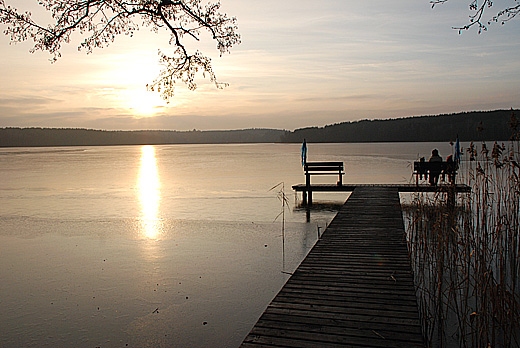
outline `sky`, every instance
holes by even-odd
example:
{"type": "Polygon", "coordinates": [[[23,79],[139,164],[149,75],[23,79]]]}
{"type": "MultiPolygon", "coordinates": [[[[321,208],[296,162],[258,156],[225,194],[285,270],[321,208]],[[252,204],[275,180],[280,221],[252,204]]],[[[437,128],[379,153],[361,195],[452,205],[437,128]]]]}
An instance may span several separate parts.
{"type": "MultiPolygon", "coordinates": [[[[206,39],[199,44],[187,41],[187,48],[199,48],[211,58],[218,80],[230,85],[221,90],[201,76],[194,92],[181,83],[177,84],[174,97],[167,103],[155,92],[147,91],[146,87],[159,73],[158,49],[168,50],[169,35],[152,33],[145,26],[133,37],[120,36],[107,48],[97,49],[89,55],[78,51],[79,38],[62,48],[62,56],[54,65],[49,62],[50,54],[43,52],[29,53],[30,43],[10,45],[7,37],[0,35],[0,127],[31,127],[88,128],[114,130],[155,129],[184,130],[203,130],[255,128],[294,129],[367,119],[381,119],[482,110],[520,108],[520,17],[503,25],[492,23],[487,31],[479,35],[476,28],[460,33],[451,27],[467,24],[469,0],[453,0],[432,9],[429,0],[329,0],[325,1],[293,0],[221,0],[221,10],[231,16],[237,17],[242,43],[220,58],[215,42],[206,39]]],[[[37,0],[4,0],[15,7],[21,4],[38,15],[37,0]]],[[[497,0],[487,14],[487,18],[514,0],[497,0]]]]}

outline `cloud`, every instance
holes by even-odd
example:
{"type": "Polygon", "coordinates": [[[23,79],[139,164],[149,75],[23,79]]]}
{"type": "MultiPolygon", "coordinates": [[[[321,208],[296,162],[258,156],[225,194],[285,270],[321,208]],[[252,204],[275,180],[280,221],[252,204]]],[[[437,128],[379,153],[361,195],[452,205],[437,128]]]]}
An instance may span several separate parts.
{"type": "Polygon", "coordinates": [[[0,96],[0,108],[18,108],[23,105],[28,109],[36,107],[39,107],[52,104],[61,101],[53,98],[48,98],[40,96],[0,96]]]}
{"type": "Polygon", "coordinates": [[[200,48],[212,58],[218,80],[230,83],[230,87],[218,91],[208,79],[198,78],[199,88],[193,93],[179,83],[175,96],[168,105],[156,95],[146,92],[145,85],[158,76],[157,49],[168,48],[168,36],[151,34],[144,28],[134,38],[120,37],[108,49],[96,50],[91,56],[76,52],[76,45],[65,46],[63,58],[53,65],[48,64],[46,54],[28,54],[28,44],[8,46],[5,36],[1,38],[0,72],[2,79],[0,90],[0,125],[23,126],[81,127],[114,129],[210,129],[263,127],[289,129],[367,118],[382,118],[499,108],[520,107],[520,48],[515,41],[520,25],[519,19],[504,26],[494,26],[481,36],[472,31],[460,35],[450,27],[463,23],[468,17],[467,3],[451,1],[432,10],[428,0],[376,1],[336,1],[320,2],[304,0],[249,2],[227,0],[222,2],[223,9],[238,18],[244,43],[220,58],[213,41],[203,41],[190,48],[200,48]]]}

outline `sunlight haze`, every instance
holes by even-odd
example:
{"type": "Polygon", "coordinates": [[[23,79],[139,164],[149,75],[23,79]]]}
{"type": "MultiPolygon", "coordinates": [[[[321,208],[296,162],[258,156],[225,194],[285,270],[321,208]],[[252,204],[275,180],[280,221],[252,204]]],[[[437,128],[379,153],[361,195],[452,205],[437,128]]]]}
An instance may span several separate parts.
{"type": "MultiPolygon", "coordinates": [[[[201,49],[203,53],[212,57],[215,72],[219,81],[229,83],[229,87],[220,90],[201,76],[194,92],[178,81],[174,97],[167,103],[156,93],[147,91],[146,85],[154,80],[159,71],[158,50],[170,50],[168,33],[155,34],[142,26],[134,37],[119,36],[108,48],[94,50],[93,54],[78,52],[79,35],[73,35],[73,41],[62,48],[62,57],[53,65],[47,52],[29,53],[30,43],[10,45],[7,37],[0,35],[0,65],[2,80],[0,87],[0,127],[72,127],[106,129],[159,129],[192,130],[259,128],[291,129],[364,119],[404,117],[465,111],[520,108],[520,47],[518,43],[520,21],[516,19],[504,25],[492,23],[488,31],[479,35],[476,28],[461,34],[451,28],[468,22],[468,1],[451,1],[432,9],[428,0],[370,1],[254,1],[222,0],[222,11],[237,17],[242,43],[220,58],[215,42],[203,35],[201,42],[185,40],[188,50],[201,49]]],[[[486,14],[489,18],[510,1],[494,1],[494,5],[486,14]]],[[[23,2],[27,8],[38,13],[37,0],[23,2]]],[[[5,1],[15,7],[20,1],[5,1]]]]}

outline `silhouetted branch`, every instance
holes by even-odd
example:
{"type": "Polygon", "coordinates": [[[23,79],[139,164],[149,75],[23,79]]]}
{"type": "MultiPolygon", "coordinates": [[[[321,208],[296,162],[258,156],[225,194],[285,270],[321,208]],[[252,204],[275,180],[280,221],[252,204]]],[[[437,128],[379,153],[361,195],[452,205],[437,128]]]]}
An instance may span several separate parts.
{"type": "Polygon", "coordinates": [[[236,18],[219,12],[220,2],[203,4],[200,0],[135,0],[131,1],[111,0],[78,0],[74,1],[40,0],[39,4],[51,15],[53,23],[46,25],[37,24],[30,12],[22,12],[7,4],[5,0],[0,0],[0,24],[7,26],[3,33],[8,36],[12,43],[32,40],[34,44],[30,51],[47,51],[52,55],[51,62],[55,62],[61,55],[61,44],[70,42],[72,33],[79,32],[84,38],[77,48],[90,54],[94,48],[103,48],[113,42],[117,36],[122,34],[131,36],[143,25],[156,33],[165,28],[170,34],[169,44],[175,47],[173,54],[169,55],[160,52],[160,61],[165,67],[158,77],[148,88],[160,92],[163,98],[167,100],[173,96],[175,81],[180,80],[187,84],[189,89],[196,89],[195,76],[198,72],[205,74],[219,89],[227,84],[218,83],[212,68],[211,59],[198,51],[190,54],[182,41],[185,35],[198,41],[202,31],[207,31],[216,42],[220,55],[229,51],[232,46],[240,43],[236,18]],[[140,25],[135,22],[136,18],[142,20],[140,25]]]}
{"type": "MultiPolygon", "coordinates": [[[[488,25],[494,22],[501,22],[502,25],[516,17],[520,11],[520,5],[517,0],[513,0],[515,4],[511,5],[500,11],[488,21],[483,20],[484,12],[493,6],[493,0],[481,0],[480,5],[478,0],[472,0],[469,5],[469,10],[472,12],[469,16],[469,22],[465,25],[457,27],[451,27],[460,33],[464,30],[468,30],[474,26],[478,27],[478,32],[479,34],[488,29],[488,25]]],[[[451,0],[431,0],[432,8],[439,4],[443,4],[451,0]]]]}

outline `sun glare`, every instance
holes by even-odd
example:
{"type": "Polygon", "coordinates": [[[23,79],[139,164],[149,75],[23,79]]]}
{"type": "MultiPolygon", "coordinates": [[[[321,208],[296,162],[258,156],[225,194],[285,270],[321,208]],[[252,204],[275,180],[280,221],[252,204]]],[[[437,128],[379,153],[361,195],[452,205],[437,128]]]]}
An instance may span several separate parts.
{"type": "Polygon", "coordinates": [[[159,217],[160,193],[160,182],[157,167],[155,152],[155,147],[147,145],[142,147],[141,152],[141,159],[138,183],[139,194],[139,198],[141,205],[141,216],[140,220],[141,224],[141,231],[144,236],[150,239],[157,239],[161,232],[162,227],[162,223],[159,217]]]}
{"type": "Polygon", "coordinates": [[[158,93],[143,91],[140,92],[137,91],[128,93],[127,102],[126,106],[131,112],[135,117],[149,117],[154,116],[159,113],[164,106],[164,101],[160,97],[158,93]]]}

